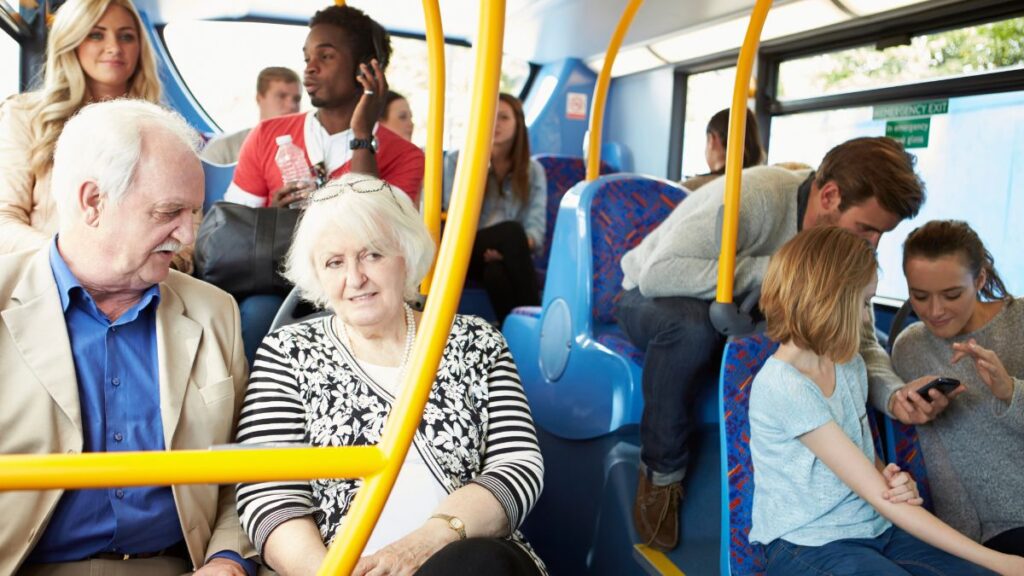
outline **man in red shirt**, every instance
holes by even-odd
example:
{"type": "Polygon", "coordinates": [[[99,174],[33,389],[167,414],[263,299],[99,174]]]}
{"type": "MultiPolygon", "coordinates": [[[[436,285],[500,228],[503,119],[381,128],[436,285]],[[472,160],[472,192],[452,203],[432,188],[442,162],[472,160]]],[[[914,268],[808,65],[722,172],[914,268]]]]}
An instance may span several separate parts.
{"type": "Polygon", "coordinates": [[[422,181],[425,158],[421,150],[384,127],[376,124],[388,89],[384,73],[391,52],[390,37],[380,25],[358,9],[347,6],[331,6],[316,13],[310,21],[310,30],[303,49],[306,65],[303,83],[316,111],[287,115],[263,121],[252,130],[242,146],[233,179],[224,200],[251,206],[284,206],[305,198],[309,191],[300,189],[298,184],[283,182],[280,171],[275,162],[277,136],[290,135],[294,144],[305,151],[307,160],[319,176],[320,183],[348,172],[358,172],[377,176],[407,193],[416,202],[422,181]]]}

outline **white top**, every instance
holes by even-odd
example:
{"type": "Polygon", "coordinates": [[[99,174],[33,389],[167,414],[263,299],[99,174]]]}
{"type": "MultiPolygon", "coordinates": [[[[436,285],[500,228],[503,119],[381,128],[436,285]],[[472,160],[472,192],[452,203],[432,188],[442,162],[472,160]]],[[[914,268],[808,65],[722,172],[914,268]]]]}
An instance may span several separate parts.
{"type": "MultiPolygon", "coordinates": [[[[410,447],[395,484],[364,550],[364,555],[369,555],[412,532],[423,524],[447,495],[446,491],[433,475],[413,443],[410,447]]],[[[360,367],[376,382],[396,397],[400,384],[400,367],[386,367],[358,361],[360,367]]]]}

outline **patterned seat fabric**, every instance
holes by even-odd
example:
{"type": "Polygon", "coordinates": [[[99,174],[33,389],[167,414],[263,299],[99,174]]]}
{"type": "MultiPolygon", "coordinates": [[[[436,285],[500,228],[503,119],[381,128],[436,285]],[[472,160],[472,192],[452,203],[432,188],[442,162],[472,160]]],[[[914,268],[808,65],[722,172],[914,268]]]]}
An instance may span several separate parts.
{"type": "Polygon", "coordinates": [[[750,532],[754,482],[752,461],[749,450],[750,432],[748,409],[752,381],[767,359],[778,348],[776,344],[763,335],[754,335],[728,342],[724,353],[722,377],[722,423],[727,461],[726,469],[728,492],[723,494],[728,504],[728,546],[730,574],[734,576],[764,575],[765,567],[764,551],[761,545],[749,543],[747,536],[750,532]]]}
{"type": "Polygon", "coordinates": [[[894,420],[888,420],[886,428],[889,438],[890,450],[889,459],[911,474],[917,483],[919,492],[924,502],[923,506],[930,510],[934,510],[926,467],[915,426],[906,425],[894,420]]]}
{"type": "Polygon", "coordinates": [[[626,357],[637,365],[643,365],[645,352],[633,345],[617,324],[602,324],[597,329],[595,334],[597,342],[607,347],[614,352],[626,357]]]}
{"type": "Polygon", "coordinates": [[[629,179],[614,180],[604,183],[593,198],[590,212],[593,265],[593,317],[597,323],[615,323],[615,307],[621,292],[623,274],[620,265],[622,256],[656,228],[686,196],[685,190],[668,182],[638,177],[629,179]]]}
{"type": "MultiPolygon", "coordinates": [[[[545,169],[547,189],[545,243],[541,250],[534,256],[534,266],[542,275],[547,269],[557,216],[561,200],[567,191],[585,178],[586,168],[583,158],[566,156],[538,155],[534,157],[545,169]]],[[[601,175],[615,172],[610,166],[602,162],[599,170],[601,175]]]]}

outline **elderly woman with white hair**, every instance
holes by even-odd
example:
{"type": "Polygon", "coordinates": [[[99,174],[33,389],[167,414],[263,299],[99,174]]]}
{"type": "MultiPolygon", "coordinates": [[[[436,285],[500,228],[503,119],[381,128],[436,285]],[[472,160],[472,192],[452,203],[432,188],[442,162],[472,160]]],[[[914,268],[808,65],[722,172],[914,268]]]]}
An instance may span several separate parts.
{"type": "MultiPolygon", "coordinates": [[[[291,443],[319,446],[352,446],[376,444],[400,389],[420,317],[408,304],[432,262],[435,246],[408,196],[377,178],[350,173],[316,191],[297,228],[284,272],[307,300],[333,313],[287,326],[270,333],[258,349],[239,424],[238,439],[242,444],[291,443]]],[[[542,489],[543,465],[529,408],[507,345],[500,333],[485,321],[469,316],[455,317],[423,417],[395,485],[354,574],[545,574],[544,566],[517,530],[542,489]]],[[[268,566],[283,575],[315,574],[362,481],[332,479],[303,482],[242,484],[237,491],[241,521],[268,566]]]]}

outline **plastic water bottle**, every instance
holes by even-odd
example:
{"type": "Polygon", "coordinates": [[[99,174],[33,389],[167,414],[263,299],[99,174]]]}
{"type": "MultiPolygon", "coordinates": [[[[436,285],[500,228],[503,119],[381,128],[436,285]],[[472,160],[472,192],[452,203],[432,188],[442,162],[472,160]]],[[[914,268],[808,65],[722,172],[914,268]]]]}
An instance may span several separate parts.
{"type": "MultiPolygon", "coordinates": [[[[281,173],[283,184],[298,183],[300,190],[312,189],[316,186],[311,169],[306,160],[304,151],[294,144],[290,135],[283,135],[276,138],[278,147],[275,157],[275,162],[281,173]]],[[[307,201],[298,201],[289,204],[289,207],[298,208],[303,207],[307,201]]]]}

